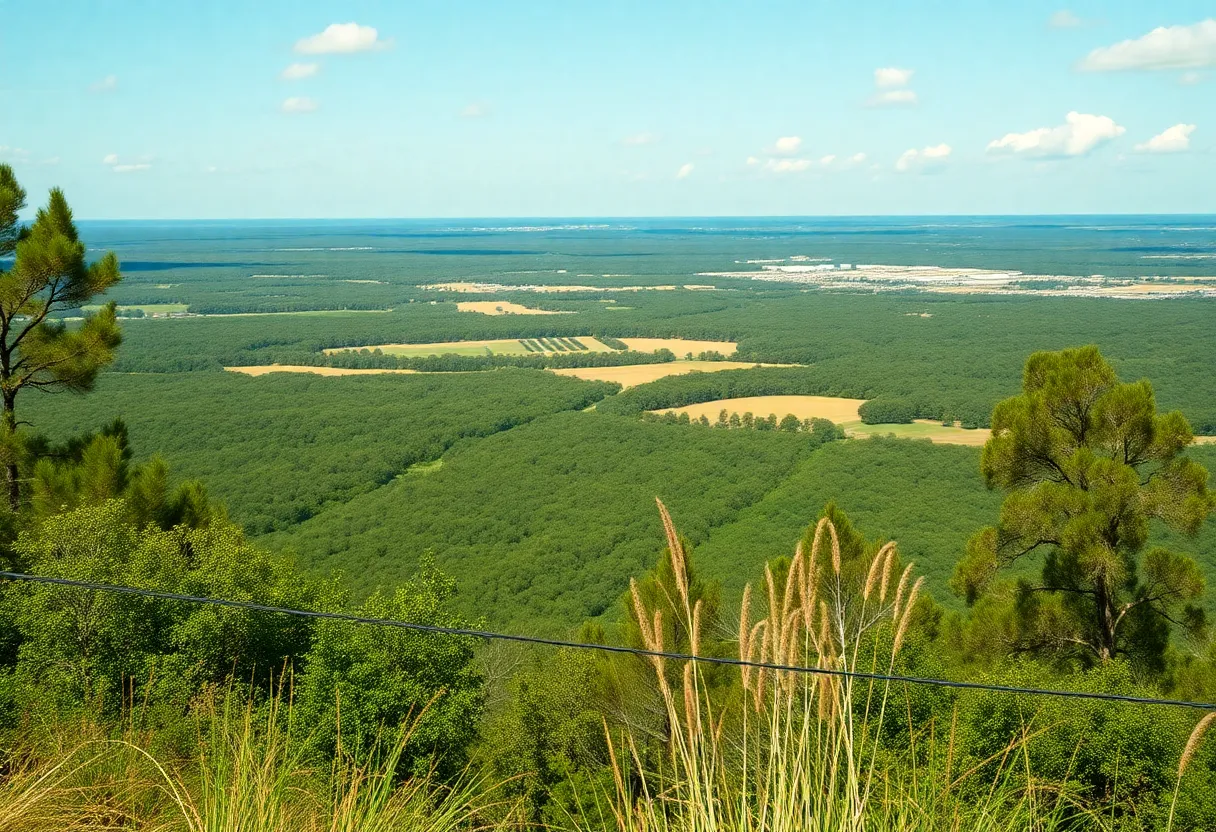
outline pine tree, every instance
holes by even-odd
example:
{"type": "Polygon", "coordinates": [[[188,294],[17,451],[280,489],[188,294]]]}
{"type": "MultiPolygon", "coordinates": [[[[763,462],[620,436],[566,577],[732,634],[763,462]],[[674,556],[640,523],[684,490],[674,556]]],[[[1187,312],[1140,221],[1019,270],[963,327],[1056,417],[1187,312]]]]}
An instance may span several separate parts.
{"type": "Polygon", "coordinates": [[[76,327],[51,317],[54,312],[80,307],[121,280],[117,259],[112,252],[91,264],[86,262],[84,244],[80,240],[67,202],[60,189],[52,189],[46,206],[38,211],[34,223],[25,227],[18,218],[27,198],[9,165],[0,165],[0,258],[14,257],[10,269],[0,268],[0,398],[3,408],[0,420],[0,463],[5,469],[10,509],[16,513],[22,503],[19,464],[23,451],[15,405],[19,393],[25,388],[86,392],[91,388],[99,371],[111,361],[121,338],[112,302],[76,327]]]}
{"type": "Polygon", "coordinates": [[[1203,592],[1203,578],[1192,558],[1158,547],[1144,553],[1152,520],[1182,533],[1195,534],[1216,503],[1207,487],[1208,471],[1182,454],[1194,436],[1180,412],[1158,413],[1150,382],[1121,383],[1095,346],[1059,352],[1036,352],[1026,363],[1022,394],[997,404],[992,417],[992,437],[984,448],[981,468],[988,485],[1007,492],[998,525],[978,532],[955,574],[954,587],[972,601],[989,592],[993,576],[1024,559],[1042,556],[1040,578],[1020,581],[1013,598],[1019,634],[1011,649],[1103,662],[1130,652],[1150,664],[1157,663],[1171,624],[1191,628],[1203,625],[1203,611],[1192,604],[1203,592]]]}

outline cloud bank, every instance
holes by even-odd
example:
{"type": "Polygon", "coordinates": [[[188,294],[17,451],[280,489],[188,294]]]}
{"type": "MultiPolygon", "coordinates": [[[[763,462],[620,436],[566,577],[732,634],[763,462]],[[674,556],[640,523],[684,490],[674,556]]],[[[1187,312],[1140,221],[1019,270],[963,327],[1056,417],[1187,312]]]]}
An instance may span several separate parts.
{"type": "Polygon", "coordinates": [[[1188,150],[1190,146],[1190,136],[1196,129],[1196,125],[1181,123],[1169,128],[1145,142],[1135,146],[1135,151],[1150,153],[1169,153],[1182,152],[1188,150]]]}
{"type": "Polygon", "coordinates": [[[1010,133],[989,143],[986,150],[991,154],[1043,158],[1059,158],[1083,156],[1101,144],[1122,135],[1126,129],[1116,123],[1110,117],[1073,112],[1067,114],[1065,124],[1053,127],[1044,127],[1022,133],[1010,133]]]}
{"type": "Polygon", "coordinates": [[[346,54],[383,49],[390,47],[389,41],[380,39],[377,30],[373,27],[350,22],[342,24],[332,24],[320,33],[300,39],[295,45],[295,51],[301,54],[315,55],[332,54],[346,54]]]}
{"type": "Polygon", "coordinates": [[[895,169],[900,172],[918,172],[922,173],[933,172],[941,169],[945,162],[952,154],[952,148],[947,144],[943,143],[935,146],[928,146],[919,150],[914,148],[906,151],[900,156],[895,165],[895,169]]]}
{"type": "Polygon", "coordinates": [[[1085,71],[1164,70],[1193,69],[1216,66],[1216,19],[1208,19],[1199,23],[1186,26],[1180,25],[1157,28],[1139,38],[1126,40],[1110,46],[1095,49],[1080,63],[1079,68],[1085,71]]]}

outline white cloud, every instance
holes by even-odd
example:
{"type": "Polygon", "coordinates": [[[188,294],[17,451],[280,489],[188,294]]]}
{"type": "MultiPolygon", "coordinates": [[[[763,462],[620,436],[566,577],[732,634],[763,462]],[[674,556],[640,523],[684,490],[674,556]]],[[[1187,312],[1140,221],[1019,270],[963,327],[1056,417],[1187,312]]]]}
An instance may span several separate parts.
{"type": "Polygon", "coordinates": [[[656,134],[646,131],[623,137],[621,141],[622,145],[634,147],[650,145],[658,142],[659,138],[656,134]]]}
{"type": "Polygon", "coordinates": [[[694,169],[694,165],[691,163],[686,163],[679,168],[676,174],[676,179],[684,179],[691,175],[694,169]]]}
{"type": "Polygon", "coordinates": [[[18,161],[25,161],[29,156],[29,151],[22,148],[0,145],[0,158],[6,158],[18,161]]]}
{"type": "Polygon", "coordinates": [[[786,158],[784,159],[769,159],[765,164],[763,169],[770,172],[779,174],[803,172],[811,167],[811,161],[806,159],[794,159],[786,158]]]}
{"type": "Polygon", "coordinates": [[[1074,111],[1067,114],[1065,124],[1054,127],[1043,127],[1023,133],[1010,133],[989,143],[987,149],[989,153],[1018,155],[1037,158],[1050,157],[1073,157],[1085,155],[1099,145],[1123,134],[1126,128],[1116,124],[1110,117],[1079,113],[1074,111]]]}
{"type": "Polygon", "coordinates": [[[1140,37],[1093,50],[1080,64],[1080,69],[1090,71],[1193,69],[1216,66],[1216,17],[1195,24],[1159,27],[1140,37]]]}
{"type": "Polygon", "coordinates": [[[874,71],[874,84],[878,88],[906,87],[911,80],[914,70],[891,67],[879,68],[874,71]]]}
{"type": "Polygon", "coordinates": [[[914,90],[900,89],[898,90],[890,90],[873,95],[867,102],[867,106],[874,107],[886,107],[915,106],[918,102],[918,97],[914,90]]]}
{"type": "Polygon", "coordinates": [[[280,79],[289,81],[305,79],[316,75],[320,68],[319,63],[305,63],[297,62],[289,65],[280,73],[280,79]]]}
{"type": "Polygon", "coordinates": [[[390,42],[379,38],[377,29],[351,22],[342,24],[332,24],[320,33],[300,39],[295,45],[295,51],[302,54],[318,55],[323,54],[345,54],[389,48],[390,42]]]}
{"type": "Polygon", "coordinates": [[[772,151],[774,155],[793,155],[798,152],[802,144],[802,138],[797,136],[779,137],[775,143],[772,151]]]}
{"type": "Polygon", "coordinates": [[[89,85],[89,91],[97,93],[109,92],[116,89],[118,85],[117,75],[111,74],[89,85]]]}
{"type": "Polygon", "coordinates": [[[1059,29],[1076,28],[1083,25],[1083,21],[1079,17],[1069,10],[1061,10],[1052,14],[1049,19],[1048,24],[1052,29],[1059,29]]]}
{"type": "Polygon", "coordinates": [[[1189,71],[1182,74],[1179,78],[1179,83],[1185,86],[1192,86],[1200,83],[1205,79],[1205,75],[1203,73],[1194,71],[1189,71]]]}
{"type": "Polygon", "coordinates": [[[895,167],[898,172],[929,172],[940,169],[947,158],[951,156],[952,148],[947,144],[943,143],[935,146],[928,146],[920,150],[910,149],[904,152],[897,161],[895,167]]]}
{"type": "Polygon", "coordinates": [[[462,108],[459,114],[461,118],[481,118],[486,116],[489,112],[488,106],[482,103],[475,103],[469,104],[462,108]]]}
{"type": "Polygon", "coordinates": [[[1190,145],[1190,136],[1196,129],[1196,125],[1181,123],[1169,128],[1145,142],[1135,146],[1135,150],[1139,152],[1160,153],[1182,152],[1188,150],[1190,145]]]}
{"type": "Polygon", "coordinates": [[[757,165],[761,162],[757,157],[753,156],[749,156],[746,161],[747,166],[753,166],[757,165]]]}
{"type": "Polygon", "coordinates": [[[877,91],[866,101],[866,106],[873,107],[886,107],[915,106],[918,102],[918,97],[915,91],[907,88],[915,70],[892,67],[887,67],[874,70],[874,83],[877,91]]]}
{"type": "Polygon", "coordinates": [[[822,156],[818,163],[823,166],[829,166],[836,160],[836,156],[833,154],[822,156]]]}
{"type": "Polygon", "coordinates": [[[299,97],[293,96],[284,100],[281,105],[281,110],[285,113],[307,113],[314,112],[318,107],[317,102],[313,99],[306,97],[299,97]]]}
{"type": "Polygon", "coordinates": [[[864,162],[868,156],[863,152],[858,152],[851,157],[849,161],[853,164],[860,164],[864,162]]]}
{"type": "MultiPolygon", "coordinates": [[[[150,170],[152,166],[148,161],[143,161],[135,163],[129,162],[121,162],[117,153],[111,153],[102,158],[102,164],[110,167],[113,172],[118,173],[130,173],[150,170]]],[[[47,164],[58,163],[57,157],[53,162],[48,160],[47,164]]],[[[144,156],[145,160],[149,157],[144,156]]]]}

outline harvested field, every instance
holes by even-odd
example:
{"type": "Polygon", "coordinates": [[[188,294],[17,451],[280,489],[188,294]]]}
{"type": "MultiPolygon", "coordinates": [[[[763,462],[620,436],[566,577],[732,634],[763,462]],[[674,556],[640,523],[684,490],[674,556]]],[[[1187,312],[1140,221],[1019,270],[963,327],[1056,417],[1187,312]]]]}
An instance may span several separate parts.
{"type": "Polygon", "coordinates": [[[651,352],[662,349],[669,349],[679,358],[690,352],[696,355],[702,352],[715,351],[723,355],[733,354],[737,349],[737,343],[733,342],[690,340],[675,338],[664,339],[660,338],[623,338],[621,339],[632,350],[643,352],[651,352]]]}
{"type": "Polygon", "coordinates": [[[361,369],[328,367],[301,365],[238,366],[224,367],[226,371],[241,373],[252,376],[260,376],[278,372],[295,373],[308,373],[324,376],[337,376],[383,374],[389,373],[402,374],[416,373],[419,371],[408,369],[361,369]]]}
{"type": "MultiPolygon", "coordinates": [[[[677,413],[688,413],[691,419],[699,419],[703,414],[712,422],[716,420],[721,410],[742,415],[749,412],[758,417],[766,417],[774,413],[779,419],[791,413],[800,419],[823,418],[838,424],[861,421],[857,410],[866,400],[819,396],[778,395],[772,396],[749,397],[717,400],[671,409],[677,413]]],[[[727,362],[711,362],[720,365],[727,362]]]]}
{"type": "Polygon", "coordinates": [[[470,301],[466,302],[457,302],[458,311],[478,313],[492,316],[505,315],[552,315],[573,314],[575,312],[546,310],[532,308],[508,301],[470,301]]]}
{"type": "Polygon", "coordinates": [[[893,424],[871,425],[860,423],[847,423],[841,425],[850,436],[859,437],[886,436],[891,435],[901,438],[926,439],[936,443],[976,446],[983,446],[991,436],[990,431],[986,429],[967,429],[955,426],[948,427],[929,420],[917,420],[910,424],[893,424]]]}
{"type": "Polygon", "coordinates": [[[655,381],[668,376],[697,372],[712,372],[737,369],[745,369],[757,366],[775,366],[726,361],[702,361],[695,360],[669,362],[657,364],[631,365],[607,367],[571,368],[552,370],[556,374],[575,377],[586,380],[594,380],[617,383],[626,388],[655,381]]]}
{"type": "Polygon", "coordinates": [[[1195,443],[1203,445],[1210,444],[1216,444],[1216,436],[1195,436],[1195,443]]]}
{"type": "Polygon", "coordinates": [[[775,415],[779,420],[790,413],[801,419],[814,418],[827,419],[842,427],[850,437],[863,438],[892,435],[900,438],[925,439],[938,443],[974,446],[982,446],[990,436],[990,431],[983,429],[966,429],[959,427],[946,427],[930,420],[919,420],[909,424],[889,424],[869,425],[861,422],[858,410],[865,400],[832,397],[787,395],[783,396],[750,397],[712,401],[673,409],[677,413],[687,412],[694,421],[704,415],[712,422],[716,421],[721,410],[742,415],[749,412],[759,418],[775,415]]]}
{"type": "MultiPolygon", "coordinates": [[[[331,354],[365,349],[378,350],[387,355],[395,355],[407,357],[420,357],[451,354],[460,355],[525,355],[530,353],[518,339],[495,339],[419,344],[392,344],[370,345],[366,347],[334,348],[323,350],[327,354],[331,354]]],[[[590,343],[584,342],[590,349],[594,349],[590,343]]]]}
{"type": "MultiPolygon", "coordinates": [[[[409,357],[419,357],[450,354],[461,355],[517,355],[538,354],[537,349],[529,350],[520,339],[495,339],[419,344],[387,344],[325,349],[324,353],[329,354],[365,349],[379,350],[385,354],[409,357]]],[[[622,340],[630,349],[645,352],[652,352],[659,349],[669,349],[678,356],[691,352],[695,355],[703,351],[714,350],[726,354],[734,352],[736,345],[730,342],[698,341],[675,339],[627,338],[622,340]]],[[[591,336],[579,335],[561,337],[576,340],[587,348],[586,352],[615,352],[610,347],[591,336]]],[[[555,350],[542,344],[545,354],[560,354],[562,350],[555,350]]],[[[527,338],[523,340],[535,343],[539,339],[527,338]]]]}

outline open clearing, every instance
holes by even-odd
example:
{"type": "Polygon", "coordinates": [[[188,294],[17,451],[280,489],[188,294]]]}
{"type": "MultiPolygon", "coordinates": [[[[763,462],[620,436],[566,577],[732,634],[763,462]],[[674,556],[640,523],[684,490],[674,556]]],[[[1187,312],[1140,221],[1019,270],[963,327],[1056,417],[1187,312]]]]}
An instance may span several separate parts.
{"type": "MultiPolygon", "coordinates": [[[[387,344],[325,349],[324,353],[329,354],[366,349],[379,350],[384,354],[411,357],[420,357],[440,355],[517,355],[540,354],[536,349],[530,350],[518,339],[492,339],[420,344],[387,344]]],[[[726,355],[735,352],[736,344],[727,342],[648,338],[627,338],[622,340],[632,351],[651,352],[661,349],[668,349],[680,357],[690,352],[695,355],[705,351],[716,351],[726,355]]],[[[590,336],[560,336],[576,340],[587,348],[585,352],[616,352],[612,348],[590,336]]],[[[543,354],[561,354],[563,350],[556,350],[546,347],[543,354]]],[[[536,337],[524,339],[534,344],[540,343],[536,337]]],[[[565,350],[572,353],[583,352],[578,350],[565,350]]]]}
{"type": "Polygon", "coordinates": [[[864,437],[893,435],[897,437],[927,439],[938,443],[982,446],[990,436],[990,431],[983,429],[966,429],[959,427],[946,427],[930,420],[918,420],[910,424],[885,424],[871,425],[862,423],[858,410],[866,400],[817,396],[781,395],[724,399],[654,412],[688,413],[691,419],[698,419],[703,415],[715,423],[721,410],[742,415],[749,412],[758,418],[773,415],[780,419],[791,413],[800,419],[815,418],[827,419],[842,427],[849,436],[860,438],[864,437]]]}
{"type": "Polygon", "coordinates": [[[557,374],[575,377],[585,380],[593,380],[618,383],[626,388],[655,381],[668,376],[685,374],[695,372],[712,372],[739,369],[746,369],[758,366],[780,366],[778,365],[759,365],[745,362],[692,360],[640,365],[630,365],[607,367],[567,368],[550,370],[557,374]]]}
{"type": "Polygon", "coordinates": [[[367,369],[345,368],[299,365],[276,365],[257,366],[232,366],[223,368],[230,372],[241,373],[252,376],[260,376],[278,372],[293,373],[308,373],[324,376],[338,376],[384,374],[388,373],[403,374],[410,374],[420,372],[412,369],[367,369]]]}
{"type": "MultiPolygon", "coordinates": [[[[866,400],[819,396],[776,395],[771,396],[748,397],[717,400],[670,409],[677,413],[688,413],[691,419],[699,419],[703,414],[712,422],[716,420],[721,410],[742,415],[749,412],[758,418],[775,414],[779,419],[791,413],[800,419],[823,418],[838,424],[861,421],[857,410],[866,400]]],[[[712,362],[718,364],[726,362],[712,362]]],[[[664,410],[655,412],[669,412],[664,410]]]]}
{"type": "Polygon", "coordinates": [[[675,338],[666,339],[658,338],[622,338],[621,340],[632,350],[649,353],[662,349],[668,349],[680,357],[690,352],[695,356],[702,352],[714,351],[724,355],[733,354],[737,349],[737,343],[733,342],[690,340],[675,338]]]}
{"type": "MultiPolygon", "coordinates": [[[[482,356],[487,355],[540,355],[535,349],[529,350],[520,339],[493,339],[421,344],[388,344],[363,347],[333,348],[324,350],[324,354],[330,354],[363,350],[380,350],[383,354],[407,357],[422,357],[442,355],[482,356]]],[[[586,347],[586,352],[614,352],[611,348],[591,336],[570,336],[567,340],[574,339],[586,347]]],[[[560,354],[564,351],[546,348],[543,354],[560,354]]],[[[534,338],[528,338],[529,343],[542,343],[534,338]]],[[[584,351],[566,349],[567,353],[576,353],[584,351]]],[[[549,342],[555,339],[547,338],[549,342]]]]}
{"type": "Polygon", "coordinates": [[[949,427],[930,420],[917,420],[910,424],[883,424],[871,425],[858,422],[840,425],[850,436],[859,437],[884,436],[892,435],[901,438],[928,439],[936,443],[976,446],[983,446],[990,437],[990,431],[986,429],[967,429],[955,426],[949,427]]]}
{"type": "Polygon", "coordinates": [[[513,302],[503,301],[469,301],[456,303],[459,311],[478,313],[492,316],[505,315],[552,315],[575,314],[569,311],[558,311],[537,309],[524,306],[513,302]]]}
{"type": "MultiPolygon", "coordinates": [[[[122,316],[126,313],[138,310],[146,316],[167,316],[173,314],[187,313],[188,305],[183,303],[164,303],[162,304],[146,304],[118,305],[117,310],[118,315],[122,316]]],[[[96,312],[103,308],[99,305],[88,305],[81,308],[85,312],[96,312]]]]}

